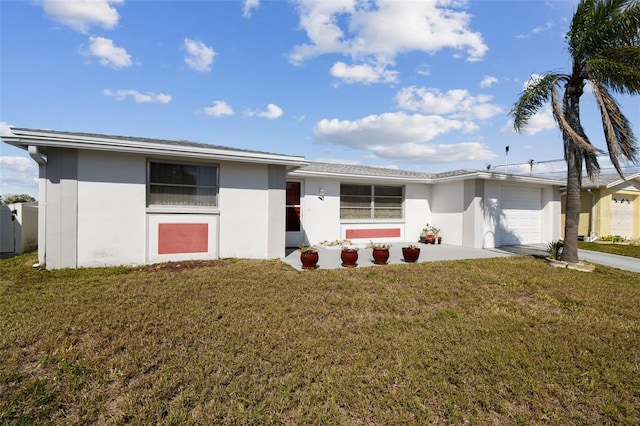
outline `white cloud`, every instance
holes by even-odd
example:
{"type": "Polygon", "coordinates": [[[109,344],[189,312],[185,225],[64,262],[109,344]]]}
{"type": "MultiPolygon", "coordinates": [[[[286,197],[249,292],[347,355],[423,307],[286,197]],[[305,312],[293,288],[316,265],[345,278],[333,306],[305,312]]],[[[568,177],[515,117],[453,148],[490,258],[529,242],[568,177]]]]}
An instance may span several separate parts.
{"type": "Polygon", "coordinates": [[[373,151],[377,156],[390,160],[412,163],[446,163],[468,161],[476,161],[489,160],[497,157],[487,146],[479,142],[461,142],[463,143],[443,144],[426,144],[410,143],[391,146],[376,147],[373,151]]]}
{"type": "Polygon", "coordinates": [[[480,83],[480,87],[485,88],[486,88],[490,87],[498,82],[498,80],[496,77],[490,76],[485,76],[480,83]]]}
{"type": "Polygon", "coordinates": [[[168,103],[172,100],[172,96],[161,93],[158,94],[149,92],[147,93],[142,93],[136,90],[132,89],[123,89],[115,91],[105,89],[103,91],[103,95],[108,97],[112,97],[118,100],[123,100],[130,96],[136,103],[157,103],[164,104],[168,103]]]}
{"type": "Polygon", "coordinates": [[[47,15],[53,19],[82,33],[87,33],[90,27],[94,25],[107,29],[113,29],[118,23],[119,19],[119,15],[116,9],[112,5],[122,4],[125,0],[76,0],[70,1],[48,0],[38,0],[47,15]]]}
{"type": "Polygon", "coordinates": [[[184,45],[187,51],[187,55],[185,57],[185,62],[192,70],[203,72],[211,70],[211,66],[217,53],[210,47],[206,46],[203,42],[189,39],[184,39],[184,45]]]}
{"type": "Polygon", "coordinates": [[[244,0],[243,11],[243,17],[248,18],[252,17],[251,16],[251,11],[254,9],[258,8],[260,4],[260,0],[244,0]]]}
{"type": "Polygon", "coordinates": [[[254,111],[250,109],[247,109],[244,114],[249,117],[255,116],[265,118],[272,120],[279,118],[283,115],[283,110],[275,104],[269,103],[265,111],[259,112],[254,111]]]}
{"type": "Polygon", "coordinates": [[[384,66],[378,65],[348,65],[342,62],[337,62],[332,67],[330,71],[331,75],[348,83],[352,83],[356,82],[368,84],[382,82],[396,82],[398,73],[399,72],[387,70],[384,66]]]}
{"type": "Polygon", "coordinates": [[[12,135],[13,133],[10,127],[7,122],[2,121],[1,123],[0,121],[0,136],[5,136],[12,135]]]}
{"type": "Polygon", "coordinates": [[[516,37],[518,38],[528,38],[532,36],[533,35],[537,34],[551,30],[555,26],[555,22],[552,20],[550,20],[545,23],[545,25],[536,27],[529,32],[531,33],[525,34],[520,34],[516,37]]]}
{"type": "Polygon", "coordinates": [[[0,182],[3,185],[10,185],[14,186],[25,185],[34,187],[37,186],[38,178],[38,166],[34,161],[26,157],[12,156],[0,156],[0,170],[3,170],[0,174],[0,182]]]}
{"type": "Polygon", "coordinates": [[[114,45],[112,40],[101,37],[89,37],[89,47],[86,53],[89,55],[97,57],[102,65],[114,68],[122,68],[131,66],[132,62],[131,55],[128,54],[125,49],[114,45]]]}
{"type": "Polygon", "coordinates": [[[234,113],[233,109],[224,101],[219,100],[214,102],[213,105],[209,106],[204,109],[204,113],[208,115],[218,117],[228,115],[233,115],[234,113]]]}
{"type": "Polygon", "coordinates": [[[415,114],[411,115],[401,112],[396,113],[386,113],[379,115],[371,115],[355,121],[332,119],[324,119],[319,121],[314,128],[314,134],[320,142],[335,143],[361,149],[367,149],[373,146],[386,145],[397,145],[398,143],[419,142],[429,141],[440,135],[453,130],[459,130],[464,127],[464,123],[457,120],[450,120],[439,116],[415,114]]]}
{"type": "MultiPolygon", "coordinates": [[[[557,125],[553,117],[551,105],[547,104],[530,118],[526,126],[520,132],[529,135],[534,135],[543,131],[557,129],[557,125]]],[[[509,134],[516,133],[513,127],[513,121],[512,119],[499,131],[503,134],[509,134]]]]}
{"type": "Polygon", "coordinates": [[[405,52],[420,51],[432,54],[440,50],[447,48],[465,52],[468,61],[476,61],[482,59],[488,49],[480,33],[469,30],[470,15],[461,9],[465,2],[439,1],[381,1],[359,2],[351,0],[298,0],[298,9],[300,17],[300,27],[306,32],[310,43],[295,46],[289,57],[292,63],[299,64],[311,58],[328,53],[349,55],[358,62],[370,62],[382,65],[393,63],[396,56],[405,52]]]}
{"type": "Polygon", "coordinates": [[[430,75],[431,71],[430,66],[426,64],[422,64],[416,71],[419,75],[426,76],[430,75]]]}
{"type": "Polygon", "coordinates": [[[281,108],[274,104],[271,103],[267,105],[267,110],[263,112],[256,114],[260,117],[266,118],[270,120],[273,120],[278,118],[282,116],[283,115],[283,111],[281,108]]]}
{"type": "Polygon", "coordinates": [[[492,96],[485,95],[473,96],[467,90],[461,89],[454,89],[443,93],[437,89],[431,88],[421,88],[413,86],[400,90],[396,96],[399,107],[406,110],[428,113],[435,113],[443,115],[450,115],[455,118],[479,119],[483,120],[488,119],[498,114],[502,113],[502,108],[495,104],[490,103],[492,96]]]}
{"type": "Polygon", "coordinates": [[[402,112],[377,115],[371,115],[355,121],[331,119],[324,119],[318,122],[314,128],[314,135],[319,142],[345,146],[370,152],[381,158],[400,161],[424,163],[490,159],[496,157],[485,145],[479,142],[469,142],[446,144],[428,143],[439,136],[452,131],[464,131],[466,123],[462,121],[449,119],[434,115],[425,115],[417,114],[409,115],[402,112]]]}

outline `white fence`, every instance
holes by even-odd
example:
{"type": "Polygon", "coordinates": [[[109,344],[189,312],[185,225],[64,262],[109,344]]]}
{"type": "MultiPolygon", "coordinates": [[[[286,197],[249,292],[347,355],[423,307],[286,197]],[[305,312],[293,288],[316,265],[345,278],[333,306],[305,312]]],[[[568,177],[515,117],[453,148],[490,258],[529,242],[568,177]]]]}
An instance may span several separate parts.
{"type": "Polygon", "coordinates": [[[17,254],[36,249],[38,244],[38,202],[29,202],[27,203],[19,203],[0,206],[0,253],[5,254],[17,254]]]}

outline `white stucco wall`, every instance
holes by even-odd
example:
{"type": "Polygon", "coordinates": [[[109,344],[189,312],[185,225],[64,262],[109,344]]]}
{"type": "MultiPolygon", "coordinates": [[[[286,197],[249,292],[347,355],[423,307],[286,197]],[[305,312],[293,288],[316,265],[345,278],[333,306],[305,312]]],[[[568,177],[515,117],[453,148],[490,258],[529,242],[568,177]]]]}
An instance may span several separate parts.
{"type": "Polygon", "coordinates": [[[558,240],[560,239],[561,232],[560,228],[561,218],[561,205],[559,189],[558,187],[544,187],[542,190],[542,242],[546,243],[558,240]]]}
{"type": "Polygon", "coordinates": [[[463,214],[464,208],[463,204],[464,198],[464,181],[456,181],[434,184],[431,191],[432,195],[432,217],[429,223],[439,228],[444,243],[455,245],[463,245],[463,214]]]}
{"type": "Polygon", "coordinates": [[[485,193],[481,205],[484,218],[483,241],[483,248],[492,248],[496,246],[496,228],[498,225],[500,220],[499,205],[499,200],[501,189],[501,182],[486,180],[485,183],[485,193]]]}
{"type": "Polygon", "coordinates": [[[417,241],[421,230],[430,217],[430,188],[427,184],[417,183],[375,182],[373,184],[404,186],[405,195],[404,206],[404,218],[397,220],[340,220],[340,182],[353,182],[337,177],[308,177],[303,179],[304,194],[302,202],[302,224],[306,243],[313,245],[323,241],[333,241],[346,238],[346,230],[365,229],[385,229],[389,228],[400,229],[401,237],[389,237],[353,239],[354,242],[386,242],[417,241]],[[321,188],[325,192],[322,200],[319,195],[321,188]]]}
{"type": "Polygon", "coordinates": [[[305,242],[312,245],[317,244],[322,241],[333,241],[342,238],[340,234],[340,182],[338,179],[322,178],[305,178],[303,186],[304,192],[302,199],[302,229],[304,233],[305,242]],[[320,189],[324,189],[324,199],[319,198],[320,189]]]}
{"type": "MultiPolygon", "coordinates": [[[[215,162],[219,167],[219,206],[212,208],[194,208],[174,206],[146,207],[147,156],[93,151],[73,151],[69,161],[59,149],[54,153],[41,193],[49,197],[46,238],[49,244],[42,254],[50,268],[116,265],[132,265],[188,259],[212,259],[220,257],[275,258],[284,256],[284,229],[285,177],[284,166],[228,162],[215,162]],[[159,254],[159,228],[165,224],[201,224],[207,226],[208,246],[206,252],[159,254]],[[64,164],[72,164],[74,169],[65,171],[64,164]]],[[[168,162],[185,162],[185,159],[156,158],[168,162]]]]}
{"type": "Polygon", "coordinates": [[[421,183],[406,184],[405,191],[405,206],[404,241],[411,242],[415,242],[419,240],[420,234],[426,223],[431,223],[432,219],[431,205],[432,193],[432,186],[421,183]]]}
{"type": "MultiPolygon", "coordinates": [[[[268,165],[258,164],[220,163],[220,191],[219,195],[220,219],[220,257],[263,258],[268,258],[270,254],[267,240],[269,223],[268,212],[268,165]]],[[[284,214],[284,200],[281,213],[284,214]]],[[[284,228],[281,231],[284,236],[284,228]]]]}
{"type": "Polygon", "coordinates": [[[90,267],[95,266],[130,264],[137,265],[146,263],[146,225],[145,216],[146,194],[146,160],[144,156],[92,151],[80,151],[78,157],[78,251],[77,258],[78,266],[90,267]]]}

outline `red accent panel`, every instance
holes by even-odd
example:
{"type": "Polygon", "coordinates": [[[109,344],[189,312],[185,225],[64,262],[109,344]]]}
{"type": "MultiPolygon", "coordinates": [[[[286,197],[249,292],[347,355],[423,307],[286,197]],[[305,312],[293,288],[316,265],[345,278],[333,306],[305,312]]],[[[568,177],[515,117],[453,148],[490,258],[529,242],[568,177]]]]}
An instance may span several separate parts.
{"type": "Polygon", "coordinates": [[[167,223],[169,224],[159,224],[158,235],[158,254],[191,253],[197,253],[208,252],[208,224],[167,223]]]}
{"type": "Polygon", "coordinates": [[[346,229],[346,239],[371,238],[384,238],[399,237],[401,236],[401,232],[400,228],[389,228],[385,229],[346,229]]]}

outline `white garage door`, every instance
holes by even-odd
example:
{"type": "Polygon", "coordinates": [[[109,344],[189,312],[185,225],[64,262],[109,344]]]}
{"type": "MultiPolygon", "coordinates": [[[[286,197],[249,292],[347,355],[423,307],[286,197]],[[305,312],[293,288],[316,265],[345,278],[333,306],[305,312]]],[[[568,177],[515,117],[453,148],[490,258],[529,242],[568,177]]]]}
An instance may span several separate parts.
{"type": "Polygon", "coordinates": [[[497,225],[496,234],[497,245],[512,245],[541,243],[541,189],[537,188],[503,185],[501,189],[500,204],[500,220],[497,225]]]}
{"type": "Polygon", "coordinates": [[[612,198],[611,209],[611,234],[621,236],[628,238],[632,238],[633,234],[633,197],[616,194],[614,194],[612,198]]]}

